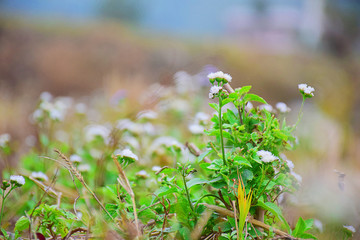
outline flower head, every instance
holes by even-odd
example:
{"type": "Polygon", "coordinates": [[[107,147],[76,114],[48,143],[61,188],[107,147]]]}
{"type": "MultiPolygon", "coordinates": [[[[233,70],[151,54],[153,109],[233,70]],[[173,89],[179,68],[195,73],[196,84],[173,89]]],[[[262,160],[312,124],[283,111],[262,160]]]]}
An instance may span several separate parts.
{"type": "Polygon", "coordinates": [[[32,178],[42,181],[48,181],[48,178],[46,174],[42,172],[32,172],[31,175],[32,178]]]}
{"type": "Polygon", "coordinates": [[[279,111],[281,113],[286,113],[290,111],[291,110],[286,104],[282,102],[278,102],[276,105],[276,107],[279,111]]]}
{"type": "Polygon", "coordinates": [[[71,155],[69,159],[70,159],[70,161],[75,163],[79,163],[83,160],[82,159],[79,155],[75,154],[74,154],[72,155],[71,155]]]}
{"type": "Polygon", "coordinates": [[[261,150],[257,152],[257,154],[263,162],[267,163],[270,162],[274,161],[278,159],[278,157],[274,156],[271,152],[263,150],[261,150]]]}
{"type": "Polygon", "coordinates": [[[144,170],[142,170],[136,173],[137,178],[138,177],[143,178],[145,179],[149,177],[149,174],[144,170]]]}
{"type": "Polygon", "coordinates": [[[18,186],[21,186],[25,184],[25,180],[23,176],[17,175],[13,175],[11,176],[10,177],[10,182],[18,186]]]}
{"type": "Polygon", "coordinates": [[[208,76],[207,76],[212,84],[216,80],[218,82],[222,82],[226,83],[231,82],[232,78],[231,75],[230,75],[226,73],[221,72],[223,71],[219,71],[217,72],[208,74],[208,76]]]}
{"type": "Polygon", "coordinates": [[[261,110],[265,110],[269,112],[273,112],[273,107],[271,105],[267,104],[263,104],[259,106],[260,111],[261,110]]]}
{"type": "Polygon", "coordinates": [[[10,141],[11,137],[9,134],[5,133],[5,134],[0,135],[0,147],[5,147],[8,143],[10,141]]]}
{"type": "Polygon", "coordinates": [[[344,225],[343,228],[353,233],[357,232],[356,231],[354,227],[350,225],[344,225]]]}
{"type": "Polygon", "coordinates": [[[210,89],[209,97],[210,99],[214,98],[215,95],[219,93],[219,91],[223,88],[219,86],[212,86],[210,89]]]}
{"type": "Polygon", "coordinates": [[[116,150],[114,153],[114,154],[120,162],[121,163],[125,165],[123,166],[126,166],[136,161],[138,161],[138,156],[133,153],[130,149],[126,149],[122,150],[116,150]]]}
{"type": "Polygon", "coordinates": [[[83,172],[89,172],[91,168],[89,164],[81,164],[77,167],[78,171],[83,172]]]}
{"type": "Polygon", "coordinates": [[[309,86],[306,84],[299,84],[298,87],[302,95],[306,98],[310,98],[314,96],[314,93],[312,93],[316,90],[313,87],[309,86]]]}

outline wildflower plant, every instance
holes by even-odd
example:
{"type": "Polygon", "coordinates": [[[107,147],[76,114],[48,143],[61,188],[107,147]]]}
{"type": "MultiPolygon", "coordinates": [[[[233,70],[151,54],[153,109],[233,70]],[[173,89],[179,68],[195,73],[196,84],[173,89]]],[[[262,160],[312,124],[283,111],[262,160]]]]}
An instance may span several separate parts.
{"type": "MultiPolygon", "coordinates": [[[[296,144],[294,133],[297,124],[288,126],[285,118],[290,109],[283,103],[278,103],[275,109],[258,95],[250,93],[251,85],[233,89],[230,85],[232,78],[229,74],[219,71],[207,75],[211,86],[208,95],[211,100],[210,107],[216,111],[212,116],[206,114],[211,108],[201,109],[205,98],[201,101],[196,91],[208,90],[204,86],[190,87],[184,85],[180,77],[191,83],[195,79],[187,74],[178,75],[176,88],[160,88],[159,101],[152,110],[139,109],[137,115],[131,107],[130,112],[114,111],[113,123],[88,120],[87,107],[78,114],[77,105],[65,105],[47,93],[42,94],[37,113],[33,116],[38,129],[39,146],[21,160],[30,182],[23,187],[24,193],[32,191],[31,187],[38,187],[41,195],[22,194],[30,198],[20,211],[26,214],[18,219],[14,229],[22,236],[40,234],[47,237],[68,239],[72,234],[78,234],[82,237],[102,236],[109,228],[125,239],[201,239],[315,238],[310,232],[314,221],[300,219],[292,230],[283,214],[278,200],[286,192],[292,193],[299,185],[299,176],[294,171],[294,164],[282,153],[292,149],[296,144]],[[55,138],[55,127],[72,133],[68,142],[63,142],[55,138]],[[191,89],[193,96],[189,97],[184,89],[191,89]],[[195,98],[196,104],[187,104],[195,98]],[[73,122],[68,124],[69,119],[78,120],[73,122]],[[55,152],[51,151],[54,147],[59,148],[55,152]],[[47,164],[33,164],[41,161],[47,164]]],[[[19,176],[4,182],[2,188],[3,202],[10,192],[23,183],[19,176]]],[[[299,88],[304,100],[314,95],[314,88],[302,83],[299,88]]],[[[102,115],[96,111],[96,116],[102,115]]]]}

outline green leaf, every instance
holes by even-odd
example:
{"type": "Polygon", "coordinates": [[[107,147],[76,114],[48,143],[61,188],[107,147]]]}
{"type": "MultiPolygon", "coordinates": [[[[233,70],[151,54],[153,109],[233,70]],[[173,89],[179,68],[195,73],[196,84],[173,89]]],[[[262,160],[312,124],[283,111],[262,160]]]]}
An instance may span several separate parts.
{"type": "Polygon", "coordinates": [[[240,165],[245,165],[251,167],[252,167],[250,163],[245,157],[241,156],[235,156],[233,160],[240,165]]]}
{"type": "Polygon", "coordinates": [[[40,138],[39,136],[40,140],[39,138],[41,144],[46,147],[47,146],[48,146],[50,142],[48,138],[45,134],[40,134],[40,138]]]}
{"type": "Polygon", "coordinates": [[[268,202],[264,203],[263,201],[259,201],[257,205],[270,212],[278,219],[283,222],[288,231],[290,231],[290,227],[283,215],[281,209],[275,204],[271,202],[268,202]]]}
{"type": "Polygon", "coordinates": [[[222,106],[224,106],[229,103],[234,101],[236,99],[231,98],[227,98],[223,100],[222,100],[221,104],[222,102],[222,106]]]}
{"type": "Polygon", "coordinates": [[[204,152],[197,157],[197,161],[199,162],[203,160],[206,156],[213,152],[213,150],[211,149],[209,150],[208,150],[204,152]]]}
{"type": "MultiPolygon", "coordinates": [[[[110,214],[113,218],[117,217],[118,213],[119,212],[117,212],[119,208],[118,205],[112,204],[107,204],[106,203],[105,208],[110,214]]],[[[108,217],[107,213],[105,216],[109,219],[107,220],[112,220],[108,217]]]]}
{"type": "Polygon", "coordinates": [[[257,95],[253,94],[248,94],[246,95],[245,95],[243,100],[245,103],[250,101],[254,101],[266,104],[268,103],[261,97],[257,95]]]}
{"type": "Polygon", "coordinates": [[[232,110],[228,109],[226,115],[227,113],[227,117],[230,123],[230,124],[234,124],[239,122],[238,118],[236,116],[232,110]]]}
{"type": "Polygon", "coordinates": [[[210,182],[207,180],[198,178],[194,178],[190,180],[186,183],[186,184],[189,190],[192,186],[193,186],[201,184],[204,184],[210,182]]]}
{"type": "Polygon", "coordinates": [[[306,225],[304,220],[300,217],[296,225],[294,230],[293,231],[293,236],[298,237],[298,235],[304,233],[305,231],[306,225]]]}
{"type": "Polygon", "coordinates": [[[19,218],[15,225],[14,231],[15,230],[20,232],[29,228],[30,222],[28,218],[24,216],[23,216],[19,218]]]}
{"type": "Polygon", "coordinates": [[[170,188],[166,186],[164,186],[162,187],[156,191],[155,190],[155,195],[159,197],[161,197],[167,195],[171,193],[177,192],[177,188],[173,187],[174,188],[170,188]]]}
{"type": "Polygon", "coordinates": [[[248,85],[250,86],[244,86],[239,89],[236,89],[236,91],[240,96],[244,94],[249,92],[251,90],[252,86],[248,85]]]}
{"type": "Polygon", "coordinates": [[[215,103],[209,103],[209,106],[216,110],[218,113],[219,111],[219,105],[215,103]]]}
{"type": "Polygon", "coordinates": [[[233,92],[234,93],[229,94],[228,98],[231,98],[236,99],[238,97],[237,93],[233,92]]]}
{"type": "Polygon", "coordinates": [[[252,171],[251,171],[247,169],[245,169],[241,174],[242,179],[244,182],[244,183],[253,179],[254,176],[252,171]]]}
{"type": "Polygon", "coordinates": [[[300,234],[298,237],[298,238],[305,239],[316,239],[318,238],[313,235],[309,233],[302,233],[304,234],[300,234]]]}

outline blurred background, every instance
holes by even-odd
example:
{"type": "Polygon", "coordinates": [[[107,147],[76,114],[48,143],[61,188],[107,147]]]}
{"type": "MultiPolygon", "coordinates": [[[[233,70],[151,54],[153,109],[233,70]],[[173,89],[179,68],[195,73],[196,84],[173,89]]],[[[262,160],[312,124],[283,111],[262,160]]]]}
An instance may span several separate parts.
{"type": "Polygon", "coordinates": [[[34,130],[28,119],[35,107],[40,93],[46,90],[56,96],[66,95],[77,99],[100,94],[109,100],[123,89],[127,89],[127,97],[135,102],[154,83],[169,85],[173,84],[175,72],[186,71],[191,75],[206,74],[211,70],[218,69],[231,74],[234,88],[249,84],[253,86],[253,92],[262,96],[271,104],[281,101],[288,103],[293,110],[289,119],[296,119],[301,98],[296,85],[306,83],[316,88],[315,97],[307,101],[298,131],[300,146],[286,155],[295,162],[297,171],[303,176],[303,186],[297,196],[299,209],[290,207],[287,214],[315,217],[325,223],[329,231],[337,224],[352,225],[360,231],[360,98],[360,1],[356,0],[204,0],[194,1],[140,0],[136,1],[126,0],[74,0],[0,0],[0,133],[10,133],[19,143],[34,130]],[[339,172],[346,174],[344,179],[339,172]]]}

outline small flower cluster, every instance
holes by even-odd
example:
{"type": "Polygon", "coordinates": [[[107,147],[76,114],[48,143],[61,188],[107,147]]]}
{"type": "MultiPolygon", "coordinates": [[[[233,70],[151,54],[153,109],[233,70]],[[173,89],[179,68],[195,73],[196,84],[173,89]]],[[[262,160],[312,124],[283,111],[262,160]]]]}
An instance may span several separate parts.
{"type": "Polygon", "coordinates": [[[3,148],[7,146],[11,138],[12,137],[8,134],[6,133],[1,135],[0,136],[0,147],[1,147],[3,148]]]}
{"type": "Polygon", "coordinates": [[[200,134],[204,133],[205,127],[209,118],[210,118],[207,114],[202,112],[198,112],[195,117],[194,122],[188,125],[188,127],[191,133],[196,134],[200,134]]]}
{"type": "Polygon", "coordinates": [[[286,113],[290,111],[291,110],[286,104],[282,102],[278,102],[276,105],[276,107],[279,111],[281,113],[286,113]]]}
{"type": "Polygon", "coordinates": [[[314,93],[312,93],[316,90],[313,87],[309,86],[306,84],[299,84],[298,87],[302,95],[306,98],[310,98],[314,96],[314,93]]]}
{"type": "MultiPolygon", "coordinates": [[[[20,187],[25,184],[25,178],[23,176],[17,175],[14,175],[10,176],[10,183],[14,184],[16,187],[20,187]]],[[[4,186],[4,183],[3,184],[4,186]]]]}
{"type": "Polygon", "coordinates": [[[123,150],[119,150],[119,149],[114,152],[114,154],[116,157],[120,162],[120,163],[124,164],[125,167],[130,164],[136,161],[138,161],[138,156],[133,153],[130,149],[127,148],[123,150]]]}
{"type": "Polygon", "coordinates": [[[69,97],[62,97],[56,98],[53,102],[53,97],[50,93],[46,92],[43,92],[40,96],[40,103],[39,107],[35,110],[32,116],[35,121],[40,122],[46,117],[49,117],[51,120],[56,121],[63,121],[66,115],[68,110],[71,106],[73,102],[73,99],[69,97]]]}
{"type": "Polygon", "coordinates": [[[48,181],[48,178],[46,174],[42,172],[38,171],[40,172],[33,172],[31,173],[31,177],[40,181],[48,181]]]}
{"type": "Polygon", "coordinates": [[[223,89],[222,87],[223,85],[228,83],[231,82],[232,78],[229,74],[225,73],[221,72],[223,71],[219,71],[217,72],[208,74],[207,78],[208,77],[211,84],[213,84],[213,85],[210,89],[209,98],[212,99],[223,89]],[[215,83],[216,80],[216,85],[214,85],[215,83]]]}
{"type": "Polygon", "coordinates": [[[221,72],[223,71],[219,71],[217,72],[208,74],[208,76],[207,76],[212,84],[216,81],[219,83],[221,82],[226,83],[231,82],[232,78],[231,75],[230,75],[226,73],[221,72]]]}
{"type": "Polygon", "coordinates": [[[257,152],[257,154],[263,162],[267,163],[270,162],[274,161],[278,159],[278,157],[274,156],[271,152],[263,150],[261,150],[257,152]]]}

